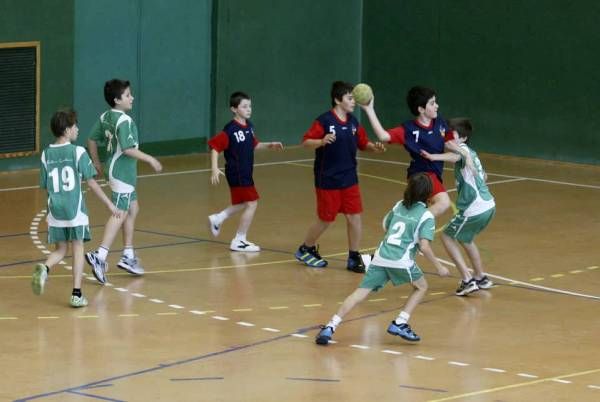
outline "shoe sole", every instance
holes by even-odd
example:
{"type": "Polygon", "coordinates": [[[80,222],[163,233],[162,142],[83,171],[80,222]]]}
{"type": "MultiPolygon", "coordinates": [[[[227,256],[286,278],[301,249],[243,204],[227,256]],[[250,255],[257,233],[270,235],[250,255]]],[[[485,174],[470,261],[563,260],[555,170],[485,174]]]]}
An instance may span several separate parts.
{"type": "Polygon", "coordinates": [[[44,288],[44,284],[41,278],[42,272],[41,274],[41,269],[44,269],[36,266],[36,269],[33,275],[32,281],[31,286],[32,284],[32,290],[35,295],[39,295],[43,294],[44,288]]]}
{"type": "Polygon", "coordinates": [[[324,264],[319,266],[320,265],[312,265],[303,260],[301,256],[299,256],[296,254],[294,254],[295,258],[306,266],[312,268],[324,268],[328,266],[328,262],[323,260],[324,264]]]}
{"type": "Polygon", "coordinates": [[[330,338],[326,337],[317,337],[315,341],[317,345],[327,345],[329,342],[330,338]]]}
{"type": "Polygon", "coordinates": [[[122,265],[119,263],[118,262],[117,267],[133,275],[140,276],[144,274],[144,271],[141,272],[133,270],[132,268],[128,266],[122,265]]]}
{"type": "Polygon", "coordinates": [[[402,335],[388,330],[388,334],[401,337],[403,339],[409,342],[418,342],[420,341],[420,337],[419,339],[413,339],[406,337],[402,335]]]}
{"type": "Polygon", "coordinates": [[[87,252],[84,256],[86,261],[92,268],[92,273],[95,278],[100,284],[104,285],[106,282],[106,277],[104,281],[96,274],[94,264],[93,264],[88,256],[87,252]]]}
{"type": "Polygon", "coordinates": [[[476,292],[481,288],[476,288],[471,290],[467,289],[466,289],[461,292],[455,292],[455,295],[460,296],[465,296],[472,293],[476,292]]]}
{"type": "Polygon", "coordinates": [[[359,270],[347,267],[347,270],[355,273],[360,273],[364,274],[366,271],[363,269],[359,270]]]}

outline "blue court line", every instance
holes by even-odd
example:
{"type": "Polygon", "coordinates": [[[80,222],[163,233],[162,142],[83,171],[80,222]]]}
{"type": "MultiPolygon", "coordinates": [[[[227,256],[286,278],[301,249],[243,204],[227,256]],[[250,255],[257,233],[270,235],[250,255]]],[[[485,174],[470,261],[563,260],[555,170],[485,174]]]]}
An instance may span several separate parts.
{"type": "Polygon", "coordinates": [[[399,385],[399,387],[417,390],[428,391],[443,393],[449,392],[447,390],[431,388],[414,386],[404,385],[399,385]]]}
{"type": "Polygon", "coordinates": [[[340,380],[338,379],[328,379],[310,378],[290,377],[286,377],[287,380],[305,381],[322,382],[340,382],[340,380]]]}
{"type": "Polygon", "coordinates": [[[193,377],[191,378],[173,378],[169,380],[172,381],[191,381],[210,380],[222,380],[225,378],[223,377],[193,377]]]}
{"type": "MultiPolygon", "coordinates": [[[[288,338],[297,333],[302,333],[320,328],[320,325],[313,325],[313,326],[302,328],[298,330],[271,338],[244,345],[232,347],[222,350],[170,363],[162,363],[150,368],[120,375],[100,380],[74,387],[46,393],[39,394],[15,400],[13,402],[23,402],[56,395],[67,392],[77,391],[90,388],[98,385],[157,371],[167,368],[178,366],[207,359],[213,357],[251,348],[283,339],[288,338]]],[[[377,313],[373,313],[351,319],[345,320],[345,322],[351,322],[365,319],[398,310],[401,306],[392,309],[382,310],[377,313]]],[[[424,301],[419,304],[426,304],[452,297],[454,295],[448,295],[424,301]]]]}
{"type": "Polygon", "coordinates": [[[125,402],[127,401],[104,397],[100,396],[91,394],[84,393],[79,391],[71,390],[67,391],[64,392],[69,393],[83,396],[91,398],[97,399],[114,402],[125,402]]]}

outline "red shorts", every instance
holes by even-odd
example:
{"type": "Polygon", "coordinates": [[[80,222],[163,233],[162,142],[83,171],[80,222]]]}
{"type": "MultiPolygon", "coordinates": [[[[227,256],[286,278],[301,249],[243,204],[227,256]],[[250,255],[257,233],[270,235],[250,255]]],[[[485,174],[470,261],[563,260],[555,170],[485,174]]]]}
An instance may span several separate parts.
{"type": "Polygon", "coordinates": [[[317,204],[317,211],[319,219],[326,222],[332,222],[335,220],[337,213],[350,214],[360,214],[363,210],[359,185],[356,184],[350,187],[342,189],[324,189],[316,188],[317,204]]]}
{"type": "Polygon", "coordinates": [[[254,186],[244,186],[230,187],[231,201],[232,205],[240,204],[246,202],[258,200],[259,196],[254,186]]]}
{"type": "Polygon", "coordinates": [[[432,192],[429,198],[433,197],[439,193],[447,192],[443,184],[435,173],[431,172],[425,172],[429,177],[432,183],[432,192]]]}

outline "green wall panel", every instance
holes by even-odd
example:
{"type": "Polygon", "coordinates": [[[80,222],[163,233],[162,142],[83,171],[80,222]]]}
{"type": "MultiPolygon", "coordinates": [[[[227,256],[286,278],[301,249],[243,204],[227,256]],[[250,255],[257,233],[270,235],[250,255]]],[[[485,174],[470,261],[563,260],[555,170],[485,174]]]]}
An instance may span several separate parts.
{"type": "Polygon", "coordinates": [[[478,150],[502,154],[600,164],[600,123],[591,110],[600,102],[600,82],[596,66],[600,60],[600,36],[596,16],[600,14],[600,3],[589,0],[576,2],[515,0],[511,1],[437,0],[428,2],[380,0],[376,2],[365,1],[364,56],[364,79],[372,83],[376,92],[377,111],[387,125],[396,124],[410,117],[404,99],[407,89],[414,84],[428,85],[436,88],[443,116],[467,115],[472,118],[476,129],[474,143],[478,150]]]}
{"type": "MultiPolygon", "coordinates": [[[[73,105],[73,85],[72,81],[73,71],[73,0],[55,0],[51,1],[37,0],[0,0],[0,42],[16,42],[39,41],[40,45],[41,80],[40,87],[40,150],[54,140],[49,127],[49,122],[52,115],[58,108],[73,105]]],[[[0,159],[0,170],[8,170],[35,167],[39,166],[39,155],[29,157],[0,159]]]]}
{"type": "Polygon", "coordinates": [[[217,22],[215,48],[216,57],[215,96],[215,126],[212,131],[219,131],[231,118],[228,103],[229,95],[239,89],[250,94],[253,101],[253,120],[259,140],[281,140],[288,145],[300,144],[302,135],[318,115],[330,108],[329,92],[332,81],[339,79],[356,83],[360,78],[361,48],[362,0],[301,1],[285,0],[278,1],[256,0],[219,0],[217,4],[217,22]]]}

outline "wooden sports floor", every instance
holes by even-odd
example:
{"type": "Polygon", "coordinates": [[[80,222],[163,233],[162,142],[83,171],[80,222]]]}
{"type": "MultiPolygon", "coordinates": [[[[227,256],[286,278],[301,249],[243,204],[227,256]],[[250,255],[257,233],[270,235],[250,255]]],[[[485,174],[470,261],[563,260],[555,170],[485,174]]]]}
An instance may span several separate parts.
{"type": "MultiPolygon", "coordinates": [[[[248,238],[264,248],[255,255],[230,252],[228,246],[237,225],[237,217],[226,222],[218,239],[211,238],[205,218],[230,202],[226,182],[214,188],[209,183],[209,163],[205,154],[161,159],[166,170],[156,175],[141,165],[138,189],[141,210],[137,223],[135,245],[147,272],[144,277],[133,277],[115,268],[123,244],[118,237],[109,256],[109,285],[102,287],[90,278],[89,266],[83,290],[91,305],[77,310],[67,306],[71,289],[70,258],[52,271],[43,296],[33,296],[29,285],[33,264],[44,261],[46,250],[45,193],[37,188],[38,171],[0,174],[1,229],[0,234],[0,400],[83,401],[453,401],[600,401],[600,167],[481,155],[497,205],[497,216],[478,241],[487,270],[498,286],[463,298],[452,295],[459,280],[455,269],[452,278],[439,278],[423,258],[419,260],[430,286],[427,297],[411,317],[411,325],[423,340],[414,345],[386,333],[387,324],[396,316],[410,290],[408,286],[384,288],[355,309],[334,335],[335,344],[319,347],[313,342],[319,324],[326,323],[344,298],[356,287],[362,276],[345,270],[347,248],[345,220],[341,215],[320,240],[320,252],[331,261],[328,269],[307,269],[292,257],[315,215],[311,151],[293,147],[280,153],[265,151],[256,155],[255,181],[262,198],[248,238]]],[[[362,248],[373,248],[381,241],[381,218],[403,194],[407,156],[402,148],[390,146],[385,154],[360,153],[359,171],[364,207],[362,248]]],[[[91,193],[87,195],[93,238],[87,249],[98,246],[108,213],[91,193]]],[[[439,259],[448,260],[439,239],[433,245],[439,259]]],[[[452,171],[445,171],[446,187],[453,189],[452,171]]],[[[438,229],[451,217],[449,213],[438,221],[438,229]]]]}

